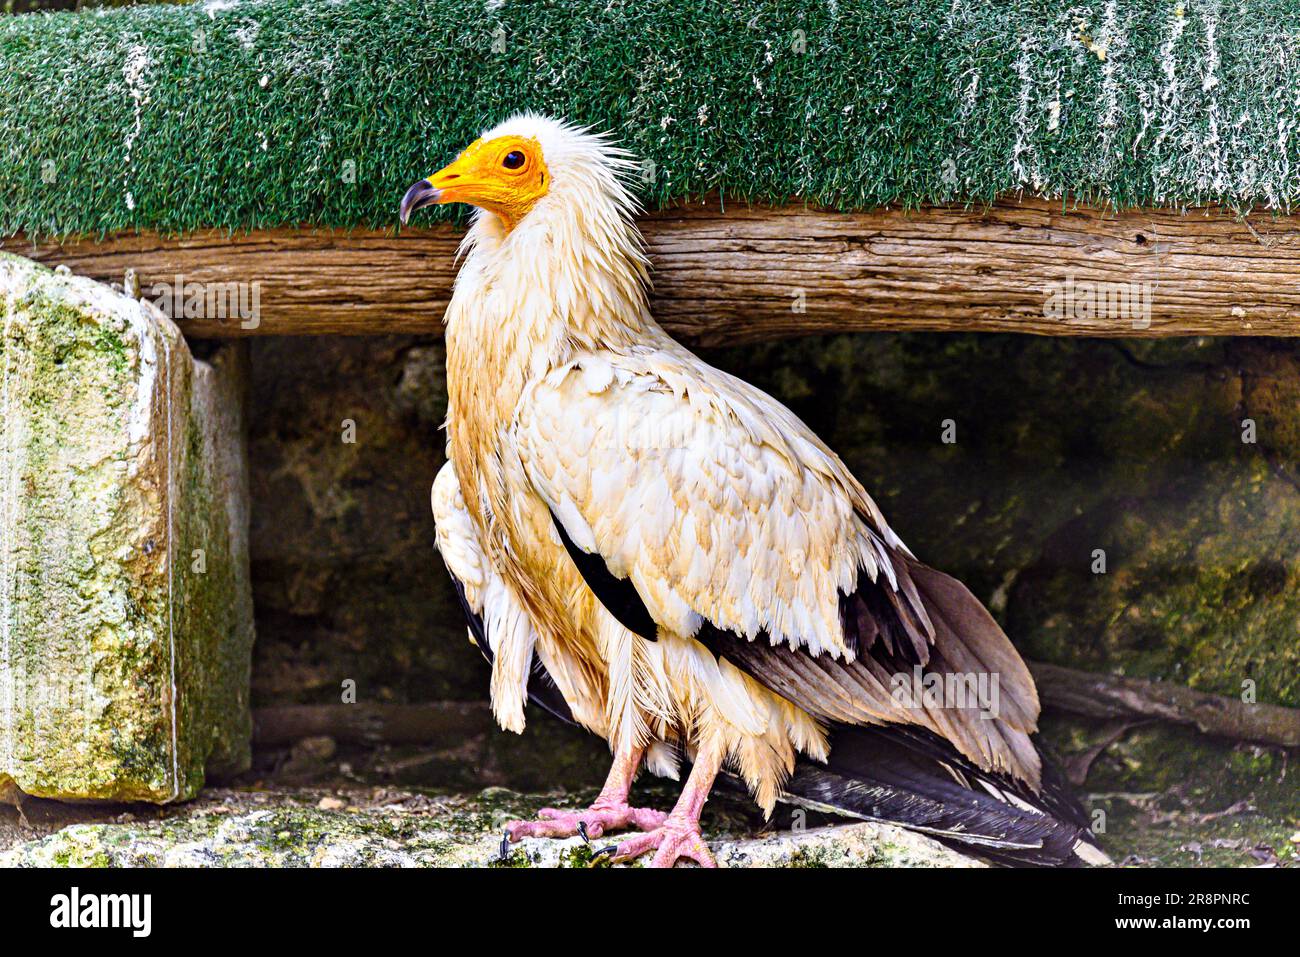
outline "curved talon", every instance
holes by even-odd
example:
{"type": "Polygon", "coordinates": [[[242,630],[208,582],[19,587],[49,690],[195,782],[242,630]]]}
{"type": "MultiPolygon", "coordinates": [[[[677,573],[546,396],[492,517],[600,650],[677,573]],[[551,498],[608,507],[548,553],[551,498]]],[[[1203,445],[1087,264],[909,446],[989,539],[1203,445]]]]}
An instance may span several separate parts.
{"type": "Polygon", "coordinates": [[[499,861],[505,861],[509,859],[510,851],[510,833],[508,829],[503,833],[501,842],[499,846],[499,861]]]}
{"type": "Polygon", "coordinates": [[[577,829],[578,834],[586,845],[590,846],[591,842],[588,832],[587,823],[583,820],[578,820],[577,829]]]}
{"type": "Polygon", "coordinates": [[[617,845],[609,845],[601,848],[593,849],[589,860],[586,866],[590,869],[605,867],[611,865],[614,860],[613,855],[617,848],[617,845]]]}

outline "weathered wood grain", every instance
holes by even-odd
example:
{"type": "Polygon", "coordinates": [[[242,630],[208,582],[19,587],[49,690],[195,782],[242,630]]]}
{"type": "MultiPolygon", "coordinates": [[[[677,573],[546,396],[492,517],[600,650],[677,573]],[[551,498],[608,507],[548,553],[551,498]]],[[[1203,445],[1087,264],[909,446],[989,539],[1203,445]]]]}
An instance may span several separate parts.
{"type": "MultiPolygon", "coordinates": [[[[1007,201],[985,208],[890,209],[844,214],[797,207],[770,209],[712,202],[647,215],[642,222],[655,268],[655,312],[668,328],[687,341],[705,345],[832,331],[1002,331],[1075,336],[1297,335],[1300,324],[1300,217],[1253,214],[1248,221],[1225,210],[1131,210],[1115,213],[1032,200],[1007,201]],[[1088,282],[1120,284],[1139,298],[1105,300],[1089,316],[1088,282]],[[1047,309],[1053,289],[1061,293],[1074,281],[1074,308],[1054,317],[1047,309]],[[1143,293],[1149,293],[1149,316],[1141,307],[1143,293]]],[[[242,329],[237,319],[193,318],[180,322],[187,333],[198,336],[437,332],[452,282],[459,232],[443,226],[403,232],[276,230],[230,235],[212,230],[170,240],[148,233],[34,246],[18,237],[4,241],[3,248],[103,280],[120,281],[127,268],[135,269],[147,297],[154,282],[171,282],[178,273],[191,282],[261,283],[259,322],[255,329],[242,329]]]]}
{"type": "Polygon", "coordinates": [[[1260,703],[1249,704],[1237,699],[1193,690],[1179,684],[1085,672],[1040,662],[1028,662],[1042,700],[1047,707],[1075,714],[1104,719],[1155,720],[1195,727],[1202,733],[1232,740],[1257,742],[1291,748],[1300,747],[1300,709],[1260,703]]]}

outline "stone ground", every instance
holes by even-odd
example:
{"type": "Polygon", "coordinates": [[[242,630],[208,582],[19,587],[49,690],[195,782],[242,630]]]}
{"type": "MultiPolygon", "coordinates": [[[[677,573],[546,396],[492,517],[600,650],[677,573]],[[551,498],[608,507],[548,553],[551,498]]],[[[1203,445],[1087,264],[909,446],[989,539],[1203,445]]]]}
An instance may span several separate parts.
{"type": "MultiPolygon", "coordinates": [[[[341,746],[327,738],[306,739],[290,749],[261,749],[251,772],[223,787],[207,788],[197,801],[167,809],[148,805],[73,806],[29,800],[21,811],[0,805],[0,866],[588,866],[593,857],[580,840],[523,842],[503,863],[498,854],[502,825],[513,817],[530,817],[542,806],[584,807],[598,787],[604,746],[558,723],[536,720],[524,737],[495,733],[440,749],[413,746],[369,748],[341,746]]],[[[1085,757],[1103,730],[1057,719],[1046,727],[1052,739],[1066,743],[1065,767],[1088,775],[1078,792],[1088,806],[1106,814],[1102,844],[1116,862],[1129,866],[1296,866],[1300,858],[1300,802],[1289,756],[1280,750],[1208,742],[1196,735],[1153,726],[1132,729],[1090,761],[1085,757]]],[[[781,809],[769,824],[741,794],[720,790],[706,809],[706,833],[721,865],[751,867],[980,866],[923,836],[876,824],[841,824],[813,815],[793,834],[790,809],[781,809]]],[[[641,803],[667,809],[675,796],[673,784],[638,781],[636,796],[641,803]]]]}
{"type": "MultiPolygon", "coordinates": [[[[523,841],[502,858],[500,850],[503,825],[511,819],[533,816],[538,808],[550,804],[572,805],[592,795],[524,795],[498,787],[467,795],[438,795],[386,788],[334,790],[323,789],[253,790],[218,788],[182,808],[167,810],[142,807],[77,810],[43,805],[27,812],[27,824],[6,819],[0,832],[0,866],[185,867],[579,867],[611,865],[591,852],[613,842],[602,837],[589,846],[580,839],[523,841]]],[[[924,837],[890,826],[862,823],[833,827],[811,827],[802,831],[752,831],[726,813],[711,812],[707,834],[720,865],[728,867],[960,867],[983,866],[924,837]]]]}

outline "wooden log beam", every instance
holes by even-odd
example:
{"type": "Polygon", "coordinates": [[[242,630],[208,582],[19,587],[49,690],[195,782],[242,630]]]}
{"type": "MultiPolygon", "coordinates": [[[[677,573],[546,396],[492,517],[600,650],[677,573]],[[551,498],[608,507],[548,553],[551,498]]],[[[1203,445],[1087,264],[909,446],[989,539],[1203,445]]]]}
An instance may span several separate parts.
{"type": "Polygon", "coordinates": [[[1085,672],[1039,662],[1028,662],[1041,698],[1047,707],[1089,717],[1106,719],[1157,720],[1194,727],[1204,734],[1239,741],[1248,741],[1294,748],[1300,747],[1300,710],[1269,704],[1248,704],[1237,699],[1196,691],[1176,684],[1085,672]]]}
{"type": "MultiPolygon", "coordinates": [[[[705,203],[648,214],[642,222],[655,268],[655,315],[683,340],[702,345],[836,331],[994,331],[1077,336],[1298,335],[1300,326],[1300,217],[1254,214],[1247,220],[1223,210],[1194,211],[1065,209],[1058,203],[1023,199],[981,208],[889,209],[843,214],[796,207],[774,209],[705,203]]],[[[105,281],[120,281],[127,269],[134,269],[148,298],[155,283],[172,283],[179,273],[188,283],[258,283],[258,325],[210,316],[180,320],[189,335],[436,333],[450,290],[459,231],[441,226],[402,232],[277,229],[232,235],[210,230],[178,239],[138,234],[34,245],[17,236],[1,242],[2,248],[105,281]]]]}

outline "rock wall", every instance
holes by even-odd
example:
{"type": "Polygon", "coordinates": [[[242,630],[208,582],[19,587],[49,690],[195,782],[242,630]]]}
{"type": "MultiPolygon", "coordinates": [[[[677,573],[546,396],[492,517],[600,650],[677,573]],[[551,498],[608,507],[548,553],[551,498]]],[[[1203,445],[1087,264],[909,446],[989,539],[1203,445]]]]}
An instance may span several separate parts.
{"type": "MultiPolygon", "coordinates": [[[[766,388],[792,406],[846,459],[920,558],[961,577],[989,604],[1026,656],[1079,667],[1174,680],[1204,690],[1236,695],[1251,681],[1259,700],[1300,706],[1300,563],[1300,347],[1280,340],[1099,341],[1006,336],[878,335],[813,338],[710,352],[709,360],[766,388]]],[[[258,702],[332,701],[350,677],[367,700],[478,699],[487,693],[483,665],[465,640],[460,615],[434,547],[426,494],[442,458],[445,395],[440,344],[423,338],[261,340],[253,345],[253,564],[260,635],[253,685],[258,702]],[[345,442],[344,419],[355,420],[355,443],[345,442]]]]}
{"type": "Polygon", "coordinates": [[[3,343],[0,434],[0,791],[61,798],[165,801],[194,796],[208,771],[227,773],[248,766],[251,723],[247,688],[253,625],[247,561],[247,490],[243,406],[247,372],[245,349],[225,346],[207,362],[196,361],[174,325],[153,308],[84,278],[61,275],[14,256],[0,254],[3,343]]]}
{"type": "Polygon", "coordinates": [[[1299,349],[1284,340],[1079,341],[1011,336],[934,337],[882,335],[775,344],[727,354],[724,359],[790,401],[844,456],[920,558],[961,577],[990,605],[1025,656],[1086,669],[1173,680],[1206,691],[1239,696],[1249,680],[1262,701],[1300,706],[1300,589],[1300,490],[1296,483],[1299,349]],[[953,444],[942,441],[945,419],[956,429],[953,444]]]}
{"type": "Polygon", "coordinates": [[[484,690],[481,656],[471,647],[434,541],[428,490],[443,459],[444,438],[438,428],[445,406],[442,347],[434,342],[392,337],[350,338],[261,339],[253,343],[249,441],[252,491],[252,576],[260,639],[254,652],[253,687],[257,704],[340,702],[345,681],[355,682],[356,700],[372,702],[479,698],[484,690]]]}

